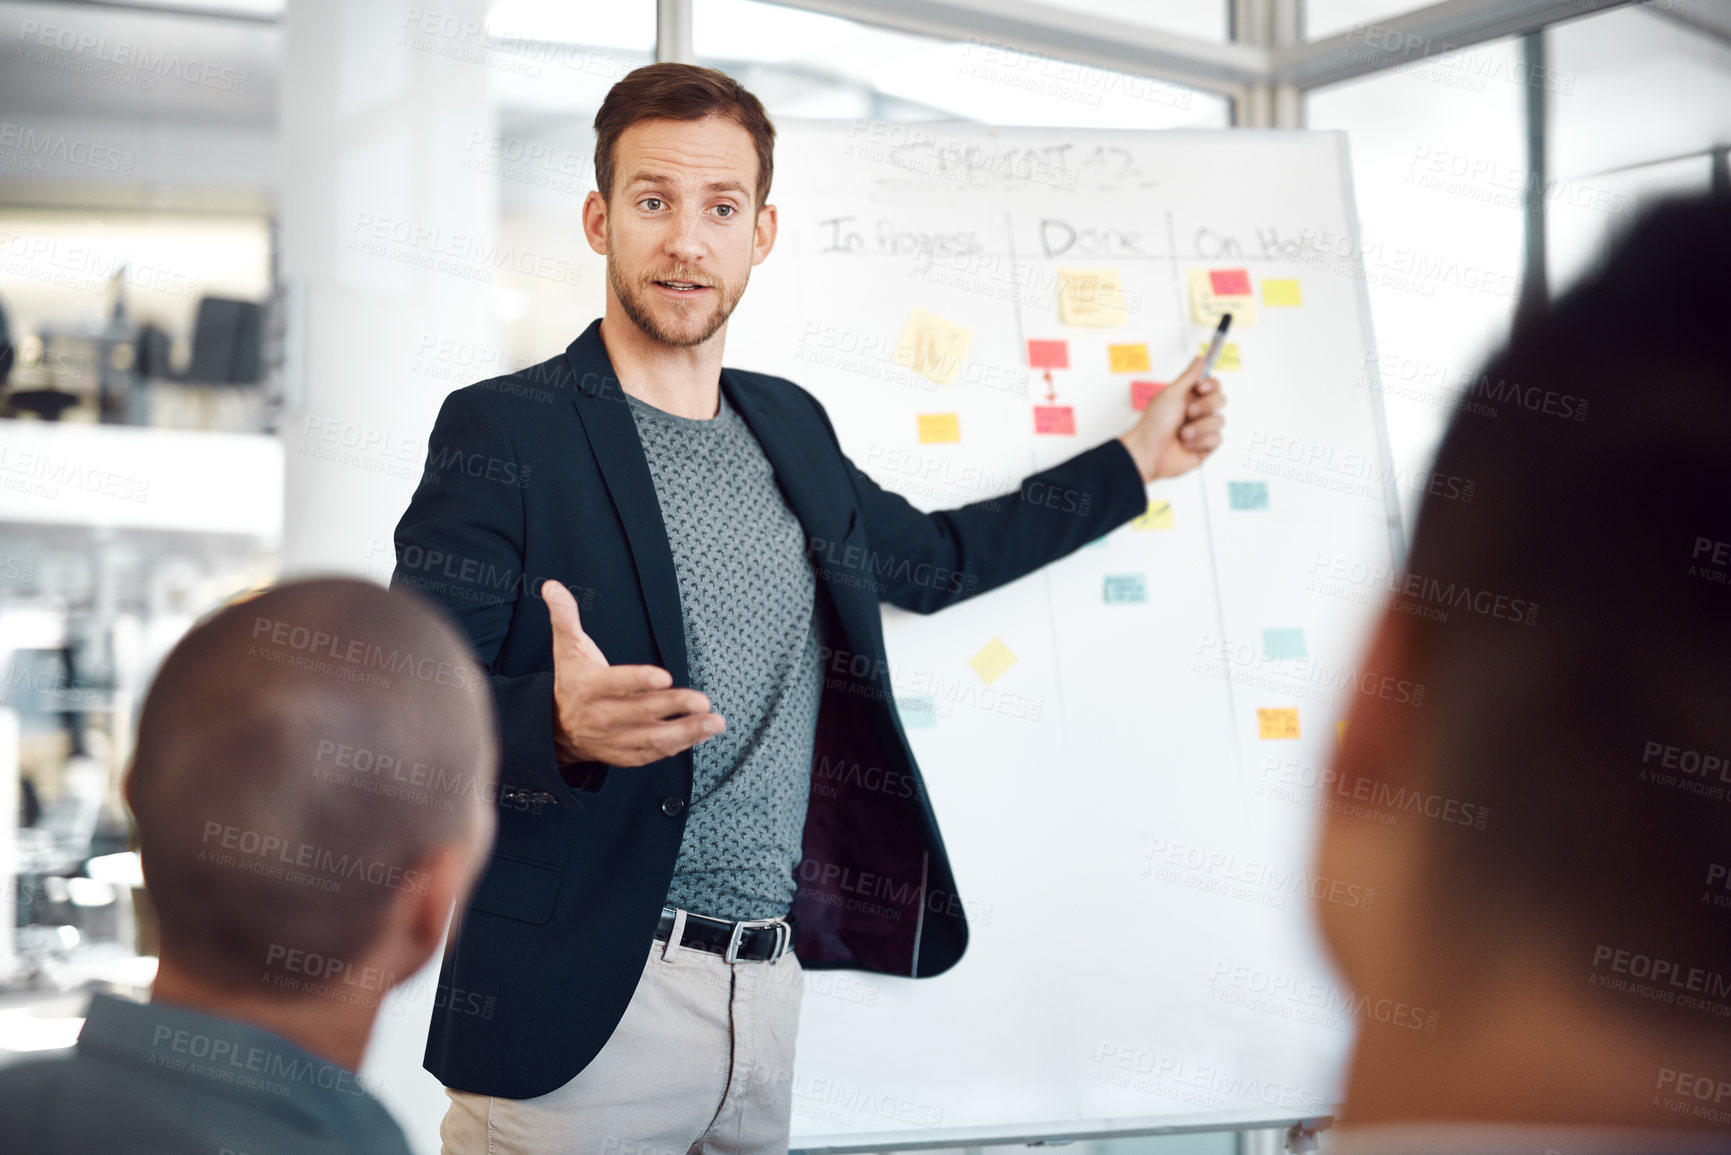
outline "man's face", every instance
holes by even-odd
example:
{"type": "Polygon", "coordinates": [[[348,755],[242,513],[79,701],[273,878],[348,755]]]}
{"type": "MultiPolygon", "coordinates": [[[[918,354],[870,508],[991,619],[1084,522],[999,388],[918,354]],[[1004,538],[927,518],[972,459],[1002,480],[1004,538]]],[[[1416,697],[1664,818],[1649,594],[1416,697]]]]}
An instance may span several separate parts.
{"type": "Polygon", "coordinates": [[[731,120],[711,116],[700,121],[650,120],[631,126],[616,141],[614,190],[605,207],[594,192],[585,206],[585,223],[593,248],[606,253],[608,281],[624,312],[645,335],[664,345],[680,347],[700,345],[714,336],[727,320],[746,289],[751,267],[767,256],[775,234],[775,207],[756,212],[757,159],[750,135],[731,120]],[[677,288],[679,281],[697,288],[677,288]]]}

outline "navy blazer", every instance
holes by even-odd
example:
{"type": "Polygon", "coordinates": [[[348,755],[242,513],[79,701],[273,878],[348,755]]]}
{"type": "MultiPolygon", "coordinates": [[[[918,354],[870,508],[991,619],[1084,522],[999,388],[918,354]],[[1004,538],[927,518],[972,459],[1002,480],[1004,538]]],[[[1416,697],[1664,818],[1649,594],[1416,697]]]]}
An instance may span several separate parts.
{"type": "MultiPolygon", "coordinates": [[[[690,750],[640,767],[559,766],[554,747],[551,630],[539,583],[557,578],[577,596],[584,628],[612,664],[660,664],[678,687],[689,685],[681,606],[671,550],[638,432],[595,321],[559,357],[450,393],[429,436],[427,469],[396,529],[393,586],[414,588],[451,612],[469,636],[496,697],[503,749],[495,851],[450,933],[424,1063],[447,1087],[518,1099],[554,1091],[588,1065],[616,1027],[634,991],[675,866],[692,778],[690,750]]],[[[879,486],[845,457],[822,405],[798,385],[774,376],[723,368],[719,385],[757,439],[806,537],[826,633],[813,776],[792,914],[800,964],[924,978],[954,966],[966,948],[967,925],[935,817],[894,705],[879,601],[927,614],[1019,578],[1122,524],[1146,508],[1146,487],[1128,451],[1115,438],[1025,480],[1017,491],[929,515],[879,486]]]]}

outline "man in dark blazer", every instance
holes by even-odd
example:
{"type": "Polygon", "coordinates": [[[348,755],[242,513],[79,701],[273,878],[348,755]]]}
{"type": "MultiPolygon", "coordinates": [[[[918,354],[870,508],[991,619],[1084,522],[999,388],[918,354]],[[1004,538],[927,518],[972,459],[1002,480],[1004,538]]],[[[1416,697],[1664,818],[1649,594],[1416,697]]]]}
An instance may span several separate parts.
{"type": "Polygon", "coordinates": [[[1018,492],[927,515],[850,463],[821,404],[790,380],[721,367],[726,320],[776,236],[776,209],[766,202],[774,133],[756,98],[716,70],[656,63],[616,84],[597,116],[597,188],[583,205],[586,239],[607,258],[607,310],[554,359],[449,394],[430,434],[428,469],[397,529],[394,581],[442,603],[464,625],[493,681],[504,748],[495,853],[451,935],[425,1062],[453,1099],[442,1130],[447,1151],[750,1151],[786,1149],[800,968],[849,968],[917,978],[943,973],[962,957],[968,929],[936,821],[895,707],[881,629],[880,601],[927,614],[1030,574],[1145,511],[1147,481],[1193,469],[1221,440],[1223,394],[1195,361],[1127,433],[1024,480],[1018,492]],[[702,761],[745,732],[719,767],[702,761]]]}

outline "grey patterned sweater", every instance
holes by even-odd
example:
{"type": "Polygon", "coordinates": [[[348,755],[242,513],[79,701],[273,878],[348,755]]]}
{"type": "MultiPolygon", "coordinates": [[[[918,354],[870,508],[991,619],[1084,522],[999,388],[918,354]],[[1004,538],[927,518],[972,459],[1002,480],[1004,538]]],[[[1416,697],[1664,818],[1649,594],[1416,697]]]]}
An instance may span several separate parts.
{"type": "Polygon", "coordinates": [[[691,686],[706,693],[727,724],[725,731],[693,746],[693,787],[683,839],[666,900],[670,905],[724,919],[783,917],[791,905],[810,790],[810,770],[821,685],[814,575],[805,555],[804,531],[784,501],[769,463],[750,430],[722,394],[719,414],[709,421],[676,416],[628,395],[672,549],[681,601],[691,686]]]}

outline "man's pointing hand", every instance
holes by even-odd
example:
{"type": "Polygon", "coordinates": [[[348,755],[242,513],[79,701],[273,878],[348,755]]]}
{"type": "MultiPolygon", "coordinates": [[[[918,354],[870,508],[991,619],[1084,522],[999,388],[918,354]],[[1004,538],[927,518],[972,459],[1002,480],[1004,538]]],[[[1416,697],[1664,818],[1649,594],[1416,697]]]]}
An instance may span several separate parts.
{"type": "Polygon", "coordinates": [[[708,696],[694,689],[671,687],[671,675],[663,668],[651,665],[612,666],[582,627],[575,598],[563,584],[547,579],[540,588],[550,616],[555,679],[555,747],[561,766],[585,760],[618,766],[638,766],[674,755],[723,730],[724,720],[712,710],[708,696]]]}
{"type": "Polygon", "coordinates": [[[1202,376],[1203,357],[1196,357],[1179,377],[1149,401],[1139,422],[1119,438],[1130,452],[1145,482],[1177,476],[1196,468],[1221,442],[1225,417],[1220,411],[1226,402],[1218,378],[1202,376]]]}

